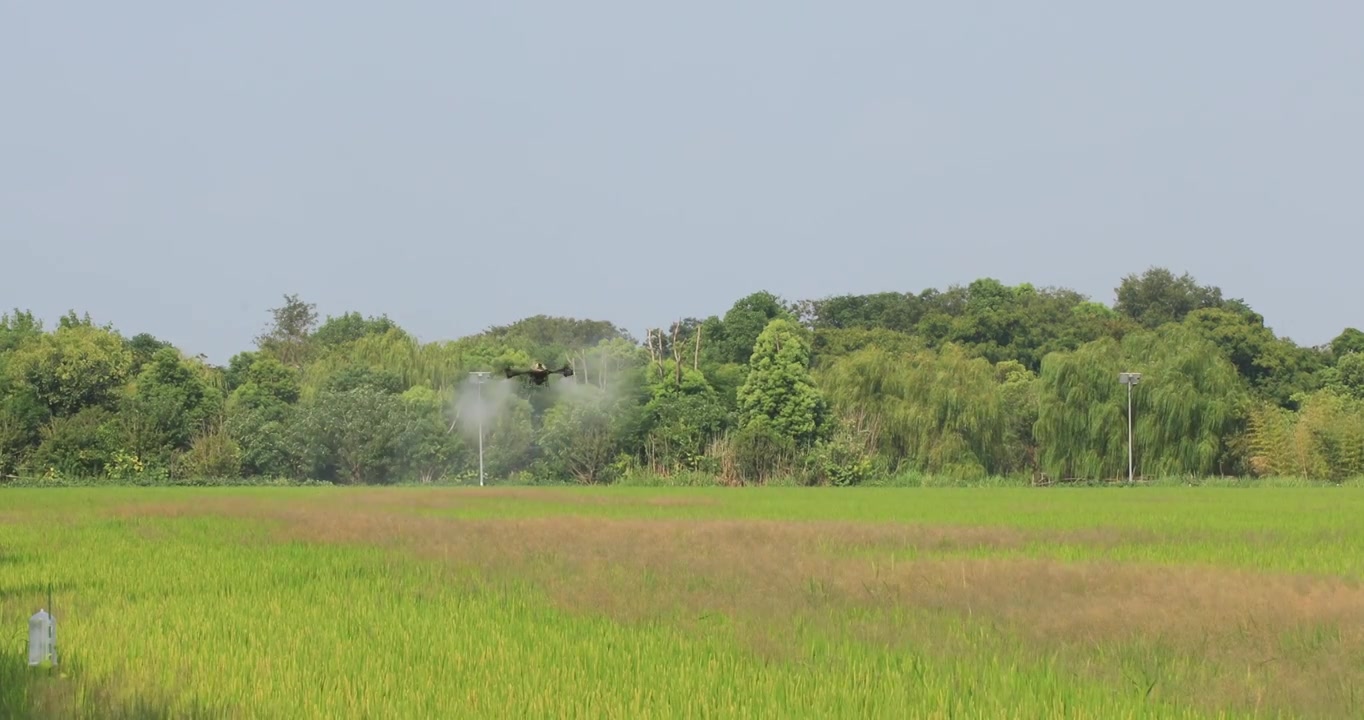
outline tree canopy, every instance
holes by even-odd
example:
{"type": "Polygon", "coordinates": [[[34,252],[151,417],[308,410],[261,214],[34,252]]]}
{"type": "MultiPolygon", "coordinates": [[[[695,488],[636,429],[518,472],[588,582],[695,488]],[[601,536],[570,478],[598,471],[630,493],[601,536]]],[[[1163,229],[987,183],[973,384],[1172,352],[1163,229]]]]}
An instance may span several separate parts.
{"type": "Polygon", "coordinates": [[[995,475],[1061,481],[1126,478],[1128,391],[1117,381],[1120,371],[1144,374],[1131,395],[1135,466],[1141,476],[1288,475],[1334,481],[1364,473],[1364,332],[1350,326],[1322,347],[1305,347],[1275,333],[1247,303],[1163,267],[1123,276],[1109,305],[1068,289],[979,279],[963,286],[790,301],[762,289],[737,300],[723,314],[679,319],[635,337],[608,320],[538,315],[463,337],[421,342],[387,316],[349,310],[322,318],[314,304],[287,293],[251,346],[218,367],[146,332],[128,335],[71,311],[49,329],[28,310],[0,315],[0,478],[44,478],[147,482],[266,478],[357,484],[474,480],[478,473],[478,438],[482,430],[485,472],[494,481],[603,483],[632,481],[754,483],[784,481],[846,485],[907,472],[971,481],[995,475]],[[536,362],[573,367],[574,375],[538,386],[501,376],[502,369],[536,362]],[[494,373],[481,387],[470,380],[472,370],[494,373]]]}

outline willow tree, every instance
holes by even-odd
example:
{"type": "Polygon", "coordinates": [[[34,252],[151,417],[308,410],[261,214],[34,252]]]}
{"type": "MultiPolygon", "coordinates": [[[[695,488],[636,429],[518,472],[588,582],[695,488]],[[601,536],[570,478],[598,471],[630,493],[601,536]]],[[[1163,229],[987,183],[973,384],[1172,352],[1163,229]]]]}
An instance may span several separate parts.
{"type": "Polygon", "coordinates": [[[416,383],[421,371],[418,342],[398,329],[380,334],[365,335],[355,340],[327,347],[325,351],[302,369],[302,389],[304,398],[311,398],[337,375],[349,370],[360,368],[391,374],[400,378],[405,389],[416,383]]]}
{"type": "Polygon", "coordinates": [[[1068,353],[1052,353],[1044,360],[1040,377],[1038,420],[1034,430],[1040,447],[1039,460],[1044,471],[1056,477],[1093,478],[1125,476],[1128,462],[1127,388],[1118,382],[1119,373],[1130,371],[1144,374],[1132,393],[1135,459],[1144,476],[1211,475],[1225,458],[1225,442],[1245,418],[1248,397],[1245,385],[1235,368],[1213,344],[1185,326],[1170,324],[1156,330],[1129,334],[1120,342],[1110,339],[1097,340],[1068,353]]]}
{"type": "Polygon", "coordinates": [[[499,373],[507,368],[517,367],[522,368],[527,367],[533,362],[531,354],[526,350],[483,336],[472,336],[445,343],[428,345],[424,347],[428,354],[447,363],[449,368],[456,372],[460,377],[453,378],[455,384],[462,382],[470,371],[489,371],[499,373]]]}
{"type": "Polygon", "coordinates": [[[1007,473],[1026,470],[1035,474],[1037,469],[1037,450],[1034,429],[1038,416],[1038,375],[1016,360],[1006,360],[995,364],[995,372],[1007,422],[1004,444],[1006,455],[1003,470],[1007,473]]]}
{"type": "Polygon", "coordinates": [[[970,357],[961,347],[949,343],[936,351],[926,350],[895,356],[877,347],[867,347],[835,362],[821,380],[834,410],[849,420],[868,444],[868,448],[894,464],[903,463],[923,472],[960,477],[979,477],[1004,470],[1007,458],[1008,418],[995,368],[987,359],[970,357]]]}
{"type": "MultiPolygon", "coordinates": [[[[423,385],[439,391],[447,390],[463,380],[466,374],[462,354],[465,349],[454,343],[421,343],[397,327],[382,332],[364,335],[352,341],[330,346],[304,369],[304,395],[309,398],[339,373],[358,367],[394,375],[401,378],[403,389],[423,385]]],[[[516,356],[512,361],[519,360],[522,356],[516,356]]]]}
{"type": "Polygon", "coordinates": [[[820,372],[818,380],[832,411],[849,424],[856,435],[862,438],[868,453],[897,457],[905,456],[908,451],[901,411],[906,393],[905,375],[896,368],[903,355],[893,354],[879,345],[871,345],[839,357],[820,372]]]}

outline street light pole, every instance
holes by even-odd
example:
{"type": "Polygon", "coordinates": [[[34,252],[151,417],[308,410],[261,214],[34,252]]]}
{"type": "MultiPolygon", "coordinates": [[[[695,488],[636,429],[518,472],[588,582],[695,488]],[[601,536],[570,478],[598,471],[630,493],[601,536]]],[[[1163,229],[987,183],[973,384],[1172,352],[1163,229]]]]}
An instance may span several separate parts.
{"type": "Polygon", "coordinates": [[[483,431],[483,424],[484,408],[482,392],[482,386],[486,379],[491,374],[488,372],[472,372],[471,374],[475,379],[478,390],[478,423],[479,445],[479,485],[481,488],[484,484],[483,431]]]}
{"type": "Polygon", "coordinates": [[[1141,378],[1141,373],[1124,372],[1119,374],[1119,382],[1127,386],[1128,418],[1129,484],[1134,482],[1133,426],[1132,409],[1132,389],[1134,385],[1138,384],[1141,378]]]}

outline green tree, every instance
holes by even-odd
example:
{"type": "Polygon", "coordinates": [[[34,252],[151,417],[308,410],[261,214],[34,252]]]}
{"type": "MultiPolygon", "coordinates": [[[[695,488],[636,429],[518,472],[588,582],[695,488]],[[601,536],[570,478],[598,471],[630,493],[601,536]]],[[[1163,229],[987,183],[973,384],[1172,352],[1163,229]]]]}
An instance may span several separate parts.
{"type": "Polygon", "coordinates": [[[158,350],[149,358],[131,390],[122,400],[119,415],[120,438],[122,449],[132,453],[141,463],[162,468],[169,467],[173,452],[188,450],[193,440],[207,428],[212,421],[220,419],[225,401],[221,388],[213,383],[205,370],[182,358],[178,350],[170,346],[158,350]]]}
{"type": "Polygon", "coordinates": [[[676,361],[666,361],[661,367],[661,376],[655,377],[649,386],[649,398],[643,409],[641,445],[646,465],[654,472],[666,474],[681,470],[695,471],[703,466],[707,445],[728,427],[729,415],[722,398],[699,370],[683,366],[680,382],[675,382],[676,361]]]}
{"type": "Polygon", "coordinates": [[[769,423],[775,431],[801,445],[808,445],[818,437],[826,411],[825,400],[811,378],[809,371],[810,354],[801,332],[792,319],[778,318],[770,321],[757,337],[750,360],[750,372],[737,394],[741,425],[749,425],[759,418],[769,423]]]}
{"type": "Polygon", "coordinates": [[[866,348],[836,362],[823,377],[831,406],[865,439],[868,451],[880,454],[892,468],[899,463],[919,471],[967,479],[1008,471],[1009,450],[1007,444],[1011,420],[1004,405],[996,368],[983,358],[973,358],[957,345],[949,344],[937,350],[926,350],[895,357],[876,347],[866,348]]]}
{"type": "Polygon", "coordinates": [[[231,393],[238,387],[246,382],[249,370],[253,363],[262,355],[257,351],[244,351],[234,354],[229,360],[229,364],[224,370],[225,388],[226,392],[231,393]]]}
{"type": "Polygon", "coordinates": [[[557,475],[571,477],[584,484],[592,484],[611,481],[608,471],[612,461],[620,451],[621,434],[613,421],[612,400],[605,390],[580,384],[576,391],[569,393],[545,412],[543,424],[538,437],[548,468],[557,475]]]}
{"type": "Polygon", "coordinates": [[[1290,341],[1276,337],[1257,313],[1227,307],[1215,307],[1196,310],[1188,314],[1182,322],[1213,343],[1236,368],[1238,372],[1261,397],[1267,398],[1285,407],[1293,407],[1292,398],[1297,394],[1315,387],[1315,373],[1323,368],[1322,360],[1309,349],[1300,348],[1290,341]]]}
{"type": "Polygon", "coordinates": [[[130,369],[130,376],[135,377],[141,373],[143,367],[152,360],[153,357],[158,351],[174,347],[171,343],[159,339],[148,333],[140,333],[127,340],[127,346],[132,356],[132,361],[130,369]]]}
{"type": "Polygon", "coordinates": [[[349,312],[336,317],[328,316],[312,333],[311,339],[314,344],[321,347],[333,347],[346,345],[367,336],[376,335],[383,335],[391,331],[406,335],[398,325],[386,315],[366,318],[358,312],[349,312]]]}
{"type": "Polygon", "coordinates": [[[801,453],[792,437],[779,430],[767,416],[758,414],[729,437],[729,453],[733,466],[732,470],[727,468],[725,473],[737,475],[737,479],[747,484],[765,484],[797,470],[801,453]]]}
{"type": "Polygon", "coordinates": [[[257,357],[248,368],[245,381],[233,391],[229,399],[230,405],[253,409],[274,409],[294,403],[299,399],[301,391],[298,372],[285,366],[282,362],[271,356],[263,355],[257,357]]]}
{"type": "Polygon", "coordinates": [[[31,442],[28,431],[18,418],[7,412],[5,408],[0,407],[0,478],[16,475],[31,442]]]}
{"type": "MultiPolygon", "coordinates": [[[[16,308],[12,314],[7,313],[0,316],[0,358],[29,341],[35,341],[43,335],[43,329],[42,322],[29,311],[21,311],[16,308]]],[[[0,365],[2,371],[4,365],[0,365]]]]}
{"type": "Polygon", "coordinates": [[[362,387],[369,388],[382,393],[393,394],[401,394],[407,389],[403,380],[398,374],[387,370],[373,368],[361,365],[351,365],[330,376],[323,389],[336,392],[343,392],[362,387]]]}
{"type": "MultiPolygon", "coordinates": [[[[532,407],[527,398],[512,396],[485,429],[485,473],[492,478],[509,478],[527,469],[537,459],[536,436],[532,407]]],[[[471,456],[477,451],[477,435],[472,432],[466,432],[466,446],[471,456]]]]}
{"type": "Polygon", "coordinates": [[[30,388],[21,386],[17,388],[0,376],[0,474],[13,474],[23,467],[25,459],[40,442],[40,428],[52,418],[50,410],[38,400],[30,388]]]}
{"type": "Polygon", "coordinates": [[[1124,277],[1116,290],[1116,310],[1148,328],[1155,328],[1169,322],[1178,322],[1197,309],[1221,307],[1224,303],[1220,288],[1199,285],[1195,279],[1187,273],[1177,277],[1168,269],[1160,267],[1151,267],[1140,275],[1130,274],[1124,277]]]}
{"type": "Polygon", "coordinates": [[[928,345],[921,337],[894,330],[882,328],[859,327],[818,329],[813,333],[812,352],[812,366],[825,367],[841,358],[870,347],[880,348],[895,356],[905,355],[925,349],[928,345]]]}
{"type": "Polygon", "coordinates": [[[424,482],[432,482],[455,474],[468,460],[467,448],[455,433],[443,410],[444,401],[441,395],[427,386],[417,385],[402,394],[406,418],[399,441],[400,472],[403,477],[424,482]]]}
{"type": "Polygon", "coordinates": [[[863,484],[876,470],[874,460],[848,418],[836,417],[831,421],[832,429],[828,437],[821,437],[804,457],[803,478],[805,485],[815,485],[849,486],[863,484]]]}
{"type": "Polygon", "coordinates": [[[296,412],[295,404],[301,395],[299,373],[285,365],[272,355],[260,353],[246,370],[244,382],[230,393],[227,404],[227,432],[240,449],[240,467],[245,474],[286,477],[303,470],[305,453],[295,420],[296,412]]]}
{"type": "Polygon", "coordinates": [[[1339,358],[1334,367],[1324,369],[1321,376],[1323,388],[1343,396],[1364,399],[1364,352],[1351,352],[1339,358]]]}
{"type": "Polygon", "coordinates": [[[1117,381],[1120,372],[1129,371],[1144,373],[1133,393],[1135,452],[1138,468],[1144,476],[1204,475],[1228,468],[1233,461],[1225,442],[1244,422],[1249,406],[1245,385],[1232,364],[1209,341],[1185,325],[1169,324],[1154,330],[1127,335],[1121,343],[1108,339],[1096,341],[1069,353],[1053,353],[1045,359],[1040,377],[1039,416],[1034,431],[1040,447],[1040,463],[1044,471],[1056,478],[1125,478],[1127,469],[1127,389],[1117,381]]]}
{"type": "Polygon", "coordinates": [[[116,413],[101,405],[89,405],[69,415],[57,415],[41,427],[39,443],[28,460],[28,472],[38,475],[53,470],[61,477],[88,478],[103,476],[119,449],[116,413]]]}
{"type": "Polygon", "coordinates": [[[552,316],[542,314],[522,319],[505,326],[494,326],[482,333],[484,337],[527,350],[534,348],[548,348],[562,352],[595,346],[604,341],[619,339],[634,342],[629,334],[609,321],[552,316]]]}
{"type": "Polygon", "coordinates": [[[1334,358],[1339,359],[1351,353],[1364,353],[1364,332],[1350,326],[1330,342],[1330,349],[1334,358]]]}
{"type": "Polygon", "coordinates": [[[262,351],[272,354],[287,366],[297,368],[302,366],[307,360],[311,351],[310,338],[317,321],[317,313],[315,304],[302,302],[297,295],[285,294],[283,306],[271,309],[272,321],[264,333],[256,338],[257,345],[262,351]]]}
{"type": "Polygon", "coordinates": [[[1038,375],[1015,360],[1008,360],[997,364],[995,368],[1006,426],[1004,434],[1004,448],[1005,458],[1002,471],[1009,472],[1025,470],[1037,472],[1037,446],[1034,429],[1039,416],[1039,380],[1038,375]]]}
{"type": "Polygon", "coordinates": [[[883,329],[906,334],[915,332],[925,310],[924,303],[913,293],[884,292],[862,295],[840,295],[812,301],[812,323],[816,329],[883,329]]]}
{"type": "Polygon", "coordinates": [[[337,374],[352,372],[356,367],[363,367],[366,371],[400,379],[398,393],[417,385],[423,384],[438,390],[448,389],[466,376],[465,369],[461,367],[460,347],[453,343],[421,343],[399,328],[391,328],[381,333],[371,333],[342,345],[327,347],[319,347],[312,360],[302,368],[301,378],[305,397],[327,386],[337,374]]]}
{"type": "Polygon", "coordinates": [[[55,415],[71,415],[86,407],[98,406],[111,407],[116,403],[121,386],[126,382],[132,362],[132,355],[119,335],[112,330],[82,323],[68,323],[14,351],[5,364],[11,383],[22,386],[55,415]]]}
{"type": "Polygon", "coordinates": [[[400,452],[409,421],[413,418],[401,397],[366,385],[343,391],[323,390],[312,401],[302,404],[297,416],[298,428],[309,465],[314,476],[350,484],[390,483],[394,480],[394,471],[403,464],[400,452]]]}
{"type": "Polygon", "coordinates": [[[195,436],[187,450],[172,460],[172,473],[178,477],[203,478],[235,478],[241,475],[244,461],[242,447],[233,437],[223,420],[216,420],[195,436]]]}
{"type": "Polygon", "coordinates": [[[803,329],[796,322],[792,314],[785,306],[779,297],[767,291],[759,291],[740,299],[726,312],[714,334],[719,336],[713,342],[719,346],[724,361],[743,364],[748,363],[760,336],[773,320],[780,319],[788,321],[788,325],[794,332],[802,333],[803,329]]]}

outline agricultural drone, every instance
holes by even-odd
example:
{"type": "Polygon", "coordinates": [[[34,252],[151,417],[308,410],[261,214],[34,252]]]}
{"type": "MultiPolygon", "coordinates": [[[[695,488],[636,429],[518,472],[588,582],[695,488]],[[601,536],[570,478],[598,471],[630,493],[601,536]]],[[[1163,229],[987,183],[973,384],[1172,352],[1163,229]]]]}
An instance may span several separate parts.
{"type": "Polygon", "coordinates": [[[522,375],[526,375],[530,377],[531,382],[537,385],[542,385],[547,381],[549,374],[559,374],[564,377],[568,377],[574,374],[571,366],[566,365],[560,369],[550,370],[543,363],[537,362],[528,370],[514,370],[508,367],[505,372],[508,379],[522,375]]]}

